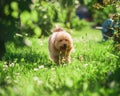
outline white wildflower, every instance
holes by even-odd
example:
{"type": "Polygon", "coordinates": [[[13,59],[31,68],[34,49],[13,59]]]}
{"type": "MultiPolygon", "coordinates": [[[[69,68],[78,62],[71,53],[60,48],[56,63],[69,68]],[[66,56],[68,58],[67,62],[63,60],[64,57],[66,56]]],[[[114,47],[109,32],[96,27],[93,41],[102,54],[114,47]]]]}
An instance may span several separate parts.
{"type": "Polygon", "coordinates": [[[38,82],[38,85],[40,85],[44,82],[42,80],[38,80],[37,84],[38,82]]]}
{"type": "Polygon", "coordinates": [[[51,68],[52,71],[56,69],[55,68],[51,68]]]}
{"type": "Polygon", "coordinates": [[[84,64],[84,67],[87,67],[88,65],[89,64],[84,64]]]}
{"type": "Polygon", "coordinates": [[[34,71],[38,71],[39,69],[38,68],[34,68],[34,71]]]}
{"type": "Polygon", "coordinates": [[[36,76],[32,78],[34,79],[32,80],[38,81],[40,79],[36,76]]]}
{"type": "Polygon", "coordinates": [[[44,68],[44,65],[40,65],[39,68],[40,69],[44,68]]]}
{"type": "Polygon", "coordinates": [[[24,42],[26,46],[31,46],[32,44],[32,42],[30,40],[26,39],[24,39],[24,42]]]}
{"type": "Polygon", "coordinates": [[[47,19],[47,15],[44,15],[43,18],[46,19],[47,19]]]}
{"type": "Polygon", "coordinates": [[[14,65],[16,64],[12,63],[8,66],[13,67],[14,67],[14,65]]]}
{"type": "Polygon", "coordinates": [[[40,85],[44,82],[41,80],[36,76],[32,78],[34,79],[32,80],[36,81],[37,84],[40,85]]]}
{"type": "Polygon", "coordinates": [[[3,65],[3,69],[4,71],[8,69],[8,65],[4,64],[6,65],[3,65]]]}

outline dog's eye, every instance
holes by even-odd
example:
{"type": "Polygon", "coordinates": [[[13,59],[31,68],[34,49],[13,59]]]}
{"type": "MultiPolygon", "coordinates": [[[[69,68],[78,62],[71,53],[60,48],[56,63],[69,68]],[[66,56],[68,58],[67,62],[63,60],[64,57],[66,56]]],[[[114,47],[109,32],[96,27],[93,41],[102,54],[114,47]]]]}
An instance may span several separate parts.
{"type": "Polygon", "coordinates": [[[62,42],[62,40],[59,40],[59,42],[62,42]]]}
{"type": "Polygon", "coordinates": [[[68,41],[66,38],[65,41],[68,41]]]}

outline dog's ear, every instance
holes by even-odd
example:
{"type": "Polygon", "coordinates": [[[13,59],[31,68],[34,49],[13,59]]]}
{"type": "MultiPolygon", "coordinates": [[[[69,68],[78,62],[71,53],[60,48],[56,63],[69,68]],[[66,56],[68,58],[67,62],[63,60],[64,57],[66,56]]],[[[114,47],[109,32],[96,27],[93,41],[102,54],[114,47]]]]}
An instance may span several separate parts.
{"type": "Polygon", "coordinates": [[[70,47],[67,48],[68,51],[72,50],[72,46],[70,47]]]}
{"type": "Polygon", "coordinates": [[[55,30],[54,28],[52,32],[59,32],[64,31],[64,29],[60,27],[56,27],[55,30]]]}

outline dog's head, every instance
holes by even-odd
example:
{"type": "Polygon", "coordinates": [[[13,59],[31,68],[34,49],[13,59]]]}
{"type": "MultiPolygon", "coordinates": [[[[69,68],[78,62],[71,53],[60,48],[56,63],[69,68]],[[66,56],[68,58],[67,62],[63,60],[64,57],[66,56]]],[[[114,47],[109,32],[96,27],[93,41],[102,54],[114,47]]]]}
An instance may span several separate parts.
{"type": "Polygon", "coordinates": [[[70,35],[66,32],[60,32],[58,33],[57,33],[55,41],[55,48],[58,50],[63,52],[71,49],[72,47],[72,40],[70,35]]]}

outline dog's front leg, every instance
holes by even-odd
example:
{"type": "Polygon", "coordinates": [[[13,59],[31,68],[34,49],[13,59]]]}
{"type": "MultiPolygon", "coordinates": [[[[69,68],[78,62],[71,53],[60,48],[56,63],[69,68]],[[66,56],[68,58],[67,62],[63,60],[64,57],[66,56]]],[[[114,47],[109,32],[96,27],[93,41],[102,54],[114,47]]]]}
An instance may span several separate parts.
{"type": "Polygon", "coordinates": [[[66,51],[65,58],[66,62],[69,63],[71,62],[71,59],[70,54],[71,50],[67,50],[69,51],[66,51]]]}
{"type": "Polygon", "coordinates": [[[66,56],[65,61],[68,63],[72,62],[71,61],[70,56],[66,56]]]}
{"type": "Polygon", "coordinates": [[[53,59],[56,64],[59,64],[59,56],[54,56],[53,59]]]}

